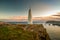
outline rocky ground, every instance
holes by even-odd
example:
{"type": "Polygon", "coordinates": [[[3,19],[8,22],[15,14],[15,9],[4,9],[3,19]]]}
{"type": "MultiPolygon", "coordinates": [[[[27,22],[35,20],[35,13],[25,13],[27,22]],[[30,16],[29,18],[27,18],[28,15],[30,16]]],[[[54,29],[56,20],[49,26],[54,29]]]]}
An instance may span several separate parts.
{"type": "Polygon", "coordinates": [[[3,23],[5,24],[0,24],[0,40],[50,40],[48,33],[47,33],[45,28],[44,28],[42,24],[30,24],[32,25],[28,24],[7,24],[3,23]]]}

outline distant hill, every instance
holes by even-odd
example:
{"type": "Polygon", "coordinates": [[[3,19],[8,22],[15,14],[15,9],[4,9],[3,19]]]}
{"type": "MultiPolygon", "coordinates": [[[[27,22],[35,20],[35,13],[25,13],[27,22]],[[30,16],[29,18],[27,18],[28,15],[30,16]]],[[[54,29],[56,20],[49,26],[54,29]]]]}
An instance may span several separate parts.
{"type": "Polygon", "coordinates": [[[55,25],[60,26],[60,21],[47,21],[46,23],[55,25]]]}

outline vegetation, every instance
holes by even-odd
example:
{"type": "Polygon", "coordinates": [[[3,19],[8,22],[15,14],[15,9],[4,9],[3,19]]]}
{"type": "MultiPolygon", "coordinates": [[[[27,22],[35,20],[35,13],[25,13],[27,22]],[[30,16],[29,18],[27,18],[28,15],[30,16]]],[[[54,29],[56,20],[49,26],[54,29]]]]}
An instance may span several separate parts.
{"type": "Polygon", "coordinates": [[[0,40],[35,40],[34,36],[35,38],[36,36],[35,37],[36,33],[27,31],[28,30],[24,30],[21,28],[13,27],[5,25],[3,25],[1,26],[0,24],[0,40]]]}
{"type": "Polygon", "coordinates": [[[49,36],[46,31],[46,30],[41,23],[40,25],[38,24],[32,24],[34,25],[30,24],[32,25],[27,24],[29,25],[25,24],[20,25],[22,24],[7,24],[3,23],[5,24],[0,24],[0,40],[50,40],[49,36]]]}

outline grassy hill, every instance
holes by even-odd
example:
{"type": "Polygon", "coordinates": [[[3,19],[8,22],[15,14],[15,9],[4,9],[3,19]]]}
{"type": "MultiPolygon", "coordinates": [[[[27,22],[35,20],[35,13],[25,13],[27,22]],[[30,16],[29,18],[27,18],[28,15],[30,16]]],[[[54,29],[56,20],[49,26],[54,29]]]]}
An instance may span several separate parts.
{"type": "Polygon", "coordinates": [[[43,25],[35,25],[37,24],[33,25],[23,25],[25,24],[19,25],[21,24],[18,25],[14,24],[16,25],[10,24],[2,24],[4,25],[0,25],[0,40],[50,40],[50,39],[46,31],[43,27],[40,27],[43,25]],[[30,30],[34,29],[33,30],[33,31],[30,30]],[[27,28],[25,27],[28,26],[27,28]],[[40,28],[42,29],[37,29],[40,28]]]}

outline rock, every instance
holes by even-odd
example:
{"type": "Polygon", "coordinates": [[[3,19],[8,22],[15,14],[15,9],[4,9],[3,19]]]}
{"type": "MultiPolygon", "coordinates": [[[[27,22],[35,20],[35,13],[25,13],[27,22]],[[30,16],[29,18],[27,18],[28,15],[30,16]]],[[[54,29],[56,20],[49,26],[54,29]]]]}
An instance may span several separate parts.
{"type": "Polygon", "coordinates": [[[36,39],[39,40],[50,40],[50,38],[46,30],[43,26],[42,24],[33,24],[29,25],[24,25],[29,27],[26,28],[26,30],[33,32],[37,33],[36,34],[36,39]]]}
{"type": "Polygon", "coordinates": [[[0,24],[0,39],[3,40],[50,40],[50,38],[46,30],[43,26],[42,24],[30,24],[32,25],[28,24],[13,24],[15,25],[11,24],[6,25],[8,24],[2,24],[2,27],[0,24]],[[8,36],[7,37],[7,35],[8,35],[8,36]]]}

